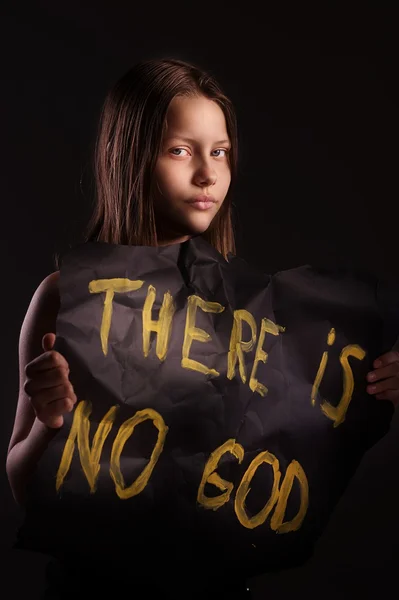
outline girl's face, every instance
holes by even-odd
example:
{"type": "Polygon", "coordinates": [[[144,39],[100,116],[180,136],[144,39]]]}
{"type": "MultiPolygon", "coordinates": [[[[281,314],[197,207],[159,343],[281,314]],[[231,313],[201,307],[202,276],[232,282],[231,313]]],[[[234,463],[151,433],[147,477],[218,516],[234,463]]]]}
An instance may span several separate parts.
{"type": "Polygon", "coordinates": [[[229,188],[231,177],[228,159],[230,144],[226,128],[225,118],[222,110],[217,103],[204,97],[185,97],[177,96],[170,103],[167,114],[167,127],[154,173],[156,179],[154,204],[158,241],[159,245],[182,242],[194,235],[202,234],[209,226],[222,205],[229,188]],[[210,197],[207,202],[192,203],[198,195],[210,197]]]}

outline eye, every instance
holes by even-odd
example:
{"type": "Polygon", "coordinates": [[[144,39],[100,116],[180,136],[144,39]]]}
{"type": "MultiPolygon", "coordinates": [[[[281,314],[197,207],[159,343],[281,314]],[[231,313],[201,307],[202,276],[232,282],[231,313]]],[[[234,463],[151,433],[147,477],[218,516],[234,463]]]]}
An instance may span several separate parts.
{"type": "MultiPolygon", "coordinates": [[[[175,148],[169,151],[172,153],[176,151],[188,151],[184,148],[178,147],[180,148],[175,148]]],[[[182,156],[182,154],[173,154],[176,156],[182,156]]]]}
{"type": "MultiPolygon", "coordinates": [[[[171,153],[175,156],[183,156],[182,151],[184,151],[188,152],[189,151],[185,148],[181,147],[176,147],[178,148],[174,148],[169,151],[171,153]]],[[[228,149],[217,149],[211,152],[223,152],[226,154],[224,155],[220,155],[214,156],[217,158],[225,156],[227,156],[227,155],[229,151],[228,149]]]]}
{"type": "MultiPolygon", "coordinates": [[[[230,152],[226,149],[217,149],[212,152],[225,152],[225,155],[223,156],[227,156],[227,153],[230,152]]],[[[219,157],[220,157],[220,155],[216,156],[219,157]]]]}

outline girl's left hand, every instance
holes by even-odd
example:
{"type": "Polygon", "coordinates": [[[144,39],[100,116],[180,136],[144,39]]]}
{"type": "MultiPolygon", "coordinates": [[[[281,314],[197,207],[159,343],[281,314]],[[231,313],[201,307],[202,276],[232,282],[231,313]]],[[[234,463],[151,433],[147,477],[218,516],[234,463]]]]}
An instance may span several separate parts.
{"type": "Polygon", "coordinates": [[[395,350],[391,350],[377,358],[373,363],[374,371],[370,371],[366,376],[367,382],[372,383],[366,387],[369,394],[375,395],[377,399],[381,399],[390,400],[396,408],[399,403],[399,352],[395,350]]]}

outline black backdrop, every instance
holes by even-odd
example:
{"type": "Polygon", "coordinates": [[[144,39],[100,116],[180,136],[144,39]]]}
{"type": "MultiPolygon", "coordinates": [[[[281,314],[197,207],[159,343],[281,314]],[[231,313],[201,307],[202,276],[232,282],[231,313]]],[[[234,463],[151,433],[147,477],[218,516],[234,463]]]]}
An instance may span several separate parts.
{"type": "MultiPolygon", "coordinates": [[[[1,18],[2,223],[3,315],[1,459],[4,466],[18,395],[18,335],[29,301],[38,284],[53,269],[52,254],[78,239],[90,213],[91,190],[90,163],[101,104],[109,86],[138,59],[168,55],[196,62],[214,73],[235,103],[239,120],[240,157],[239,182],[235,192],[239,221],[238,254],[269,273],[307,263],[330,265],[349,264],[383,276],[397,274],[396,146],[397,128],[395,85],[397,69],[394,18],[387,10],[363,6],[354,12],[321,3],[316,12],[302,6],[294,13],[286,4],[283,14],[272,14],[267,5],[251,6],[213,4],[171,5],[149,10],[129,2],[72,2],[66,3],[38,2],[3,6],[1,18]]],[[[274,592],[285,598],[300,590],[312,597],[354,596],[372,597],[372,590],[395,582],[399,525],[398,420],[395,416],[391,431],[365,458],[318,545],[314,559],[302,569],[253,580],[254,597],[262,598],[274,592]]],[[[15,507],[4,468],[1,472],[1,587],[13,586],[12,598],[39,598],[47,557],[9,550],[22,512],[15,507]]]]}

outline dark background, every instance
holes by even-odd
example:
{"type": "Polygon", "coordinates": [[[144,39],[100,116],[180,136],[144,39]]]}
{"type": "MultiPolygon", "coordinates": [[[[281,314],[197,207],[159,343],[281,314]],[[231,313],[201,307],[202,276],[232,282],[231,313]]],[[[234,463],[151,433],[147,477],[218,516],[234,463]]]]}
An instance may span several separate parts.
{"type": "MultiPolygon", "coordinates": [[[[0,497],[1,588],[11,588],[5,598],[39,598],[48,557],[10,549],[22,514],[14,502],[5,472],[6,452],[12,429],[18,394],[18,340],[20,327],[34,290],[46,275],[55,270],[52,255],[78,240],[91,212],[91,160],[101,104],[109,87],[135,62],[144,58],[171,56],[197,63],[214,74],[236,105],[239,127],[239,181],[235,193],[238,215],[238,253],[265,271],[273,272],[307,263],[350,266],[396,277],[398,269],[397,158],[397,36],[394,12],[368,4],[319,3],[318,9],[284,7],[278,16],[268,4],[169,3],[144,9],[131,2],[72,2],[36,2],[2,5],[0,38],[1,58],[2,264],[2,389],[0,497]]],[[[278,595],[285,599],[298,592],[312,598],[374,597],[397,580],[399,519],[398,418],[396,414],[389,434],[367,454],[319,543],[313,560],[303,568],[253,580],[254,598],[278,595]]]]}

